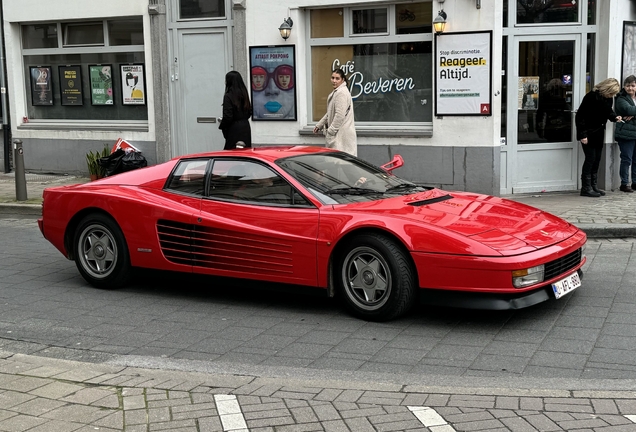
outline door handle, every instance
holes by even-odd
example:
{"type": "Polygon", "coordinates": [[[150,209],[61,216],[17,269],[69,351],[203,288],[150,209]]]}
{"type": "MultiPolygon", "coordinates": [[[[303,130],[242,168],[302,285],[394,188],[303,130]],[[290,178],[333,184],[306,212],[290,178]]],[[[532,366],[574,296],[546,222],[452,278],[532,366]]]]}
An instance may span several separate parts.
{"type": "Polygon", "coordinates": [[[197,123],[216,123],[217,121],[217,117],[197,117],[197,123]]]}

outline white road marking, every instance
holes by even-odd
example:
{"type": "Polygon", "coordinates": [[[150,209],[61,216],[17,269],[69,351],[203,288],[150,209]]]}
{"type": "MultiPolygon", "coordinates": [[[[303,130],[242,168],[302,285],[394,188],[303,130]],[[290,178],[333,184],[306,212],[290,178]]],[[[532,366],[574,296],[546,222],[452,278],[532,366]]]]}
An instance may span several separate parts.
{"type": "Polygon", "coordinates": [[[636,415],[624,415],[624,417],[625,417],[634,423],[636,423],[636,415]]]}
{"type": "Polygon", "coordinates": [[[433,409],[429,407],[408,406],[407,408],[413,413],[424,426],[428,428],[433,432],[456,432],[454,428],[450,425],[433,409]]]}
{"type": "Polygon", "coordinates": [[[220,417],[223,428],[223,431],[242,432],[249,432],[246,422],[236,397],[237,396],[231,395],[216,394],[214,397],[218,413],[220,417]]]}

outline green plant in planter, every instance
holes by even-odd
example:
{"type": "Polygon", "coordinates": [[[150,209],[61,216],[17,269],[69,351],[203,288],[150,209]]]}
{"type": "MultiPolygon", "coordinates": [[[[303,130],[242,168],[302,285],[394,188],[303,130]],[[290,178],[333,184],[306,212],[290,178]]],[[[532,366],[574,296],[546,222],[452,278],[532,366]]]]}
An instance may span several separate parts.
{"type": "Polygon", "coordinates": [[[89,151],[86,155],[87,165],[90,177],[101,178],[105,176],[105,170],[100,166],[98,162],[100,158],[105,157],[110,155],[110,150],[107,146],[101,151],[89,151]]]}

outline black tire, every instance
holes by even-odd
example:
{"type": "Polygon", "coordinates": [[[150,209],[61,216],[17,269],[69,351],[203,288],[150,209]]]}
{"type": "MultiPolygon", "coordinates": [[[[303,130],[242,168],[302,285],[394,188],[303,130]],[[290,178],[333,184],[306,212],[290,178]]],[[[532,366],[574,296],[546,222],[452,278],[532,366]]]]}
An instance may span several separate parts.
{"type": "Polygon", "coordinates": [[[358,235],[349,242],[339,255],[334,272],[339,290],[347,307],[358,317],[372,321],[386,321],[402,315],[412,307],[416,299],[416,279],[409,259],[404,250],[392,240],[384,235],[371,233],[358,235]]]}
{"type": "Polygon", "coordinates": [[[113,289],[122,287],[128,282],[131,275],[130,257],[125,239],[121,230],[113,219],[105,215],[97,213],[86,216],[77,227],[74,237],[74,252],[76,266],[85,280],[95,287],[103,289],[113,289]]]}

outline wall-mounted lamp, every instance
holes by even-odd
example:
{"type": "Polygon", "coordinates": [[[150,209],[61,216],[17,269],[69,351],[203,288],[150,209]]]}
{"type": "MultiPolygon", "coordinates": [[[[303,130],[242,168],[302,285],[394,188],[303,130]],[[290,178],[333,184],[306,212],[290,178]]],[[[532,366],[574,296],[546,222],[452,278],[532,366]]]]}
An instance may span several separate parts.
{"type": "Polygon", "coordinates": [[[481,8],[481,0],[476,0],[476,8],[479,9],[481,8]]]}
{"type": "Polygon", "coordinates": [[[442,10],[440,10],[437,17],[433,20],[433,24],[434,30],[437,34],[440,34],[444,32],[446,24],[447,14],[442,10]]]}
{"type": "Polygon", "coordinates": [[[292,19],[288,17],[283,22],[279,28],[279,30],[281,37],[285,40],[287,40],[290,36],[293,23],[292,19]]]}

